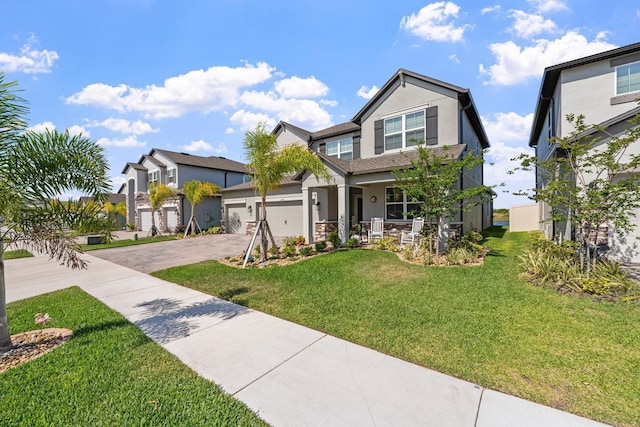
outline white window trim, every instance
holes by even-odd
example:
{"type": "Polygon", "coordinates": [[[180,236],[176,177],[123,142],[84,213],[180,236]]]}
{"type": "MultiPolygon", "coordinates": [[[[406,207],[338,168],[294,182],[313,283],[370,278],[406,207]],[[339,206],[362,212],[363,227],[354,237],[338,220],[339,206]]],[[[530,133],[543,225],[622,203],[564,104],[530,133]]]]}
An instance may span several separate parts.
{"type": "Polygon", "coordinates": [[[342,159],[343,155],[348,154],[346,153],[351,153],[351,157],[353,160],[353,137],[347,137],[345,138],[341,138],[336,140],[328,141],[325,144],[325,151],[326,155],[342,159]],[[336,154],[328,154],[328,145],[333,143],[337,143],[338,145],[338,153],[336,154]],[[347,151],[342,151],[342,142],[347,140],[350,141],[351,145],[351,150],[347,151]]]}
{"type": "MultiPolygon", "coordinates": [[[[415,149],[418,145],[407,146],[406,135],[407,131],[406,126],[406,117],[407,115],[422,111],[423,115],[424,123],[422,128],[424,133],[423,143],[426,138],[426,131],[427,133],[426,124],[426,110],[427,106],[423,106],[423,107],[411,110],[405,110],[398,114],[390,115],[386,116],[382,118],[383,122],[383,143],[384,153],[390,153],[399,152],[405,150],[415,149]],[[398,117],[402,117],[402,129],[401,133],[402,137],[402,143],[401,147],[392,149],[387,149],[386,142],[387,135],[384,131],[386,120],[397,118],[398,117]]],[[[411,129],[411,130],[421,129],[420,128],[411,129]]]]}
{"type": "Polygon", "coordinates": [[[412,202],[408,200],[406,192],[404,190],[400,190],[393,186],[386,186],[384,196],[384,215],[385,221],[396,222],[408,222],[413,220],[406,215],[406,213],[408,210],[407,208],[409,204],[417,204],[416,202],[412,202]],[[387,205],[399,205],[401,204],[402,206],[403,219],[389,219],[388,214],[387,205]],[[403,197],[402,202],[387,202],[387,196],[386,198],[387,190],[387,189],[396,189],[402,191],[403,197]]]}
{"type": "Polygon", "coordinates": [[[613,84],[614,86],[614,96],[622,96],[630,94],[632,94],[640,92],[640,90],[631,91],[620,93],[618,93],[618,70],[623,67],[629,67],[632,65],[636,64],[640,64],[640,61],[636,61],[620,65],[615,67],[614,74],[613,84]]]}
{"type": "Polygon", "coordinates": [[[148,171],[147,176],[147,180],[148,184],[152,183],[153,182],[158,183],[159,181],[159,171],[157,170],[151,170],[153,171],[148,171]],[[155,175],[155,179],[152,180],[152,176],[155,175]]]}
{"type": "Polygon", "coordinates": [[[176,168],[171,168],[167,169],[167,183],[170,184],[176,184],[177,182],[177,172],[176,168]],[[173,171],[173,178],[170,174],[171,171],[173,171]]]}

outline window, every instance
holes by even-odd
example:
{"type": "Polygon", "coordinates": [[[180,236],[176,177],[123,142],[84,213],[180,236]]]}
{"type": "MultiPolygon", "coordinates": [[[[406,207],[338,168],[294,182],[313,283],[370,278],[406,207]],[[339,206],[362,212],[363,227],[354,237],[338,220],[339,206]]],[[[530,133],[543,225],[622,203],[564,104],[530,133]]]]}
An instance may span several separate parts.
{"type": "Polygon", "coordinates": [[[620,95],[633,92],[640,91],[640,62],[636,62],[619,66],[616,69],[616,95],[620,95]]]}
{"type": "Polygon", "coordinates": [[[148,173],[148,183],[157,183],[158,181],[158,171],[153,171],[148,173]]]}
{"type": "Polygon", "coordinates": [[[384,144],[385,151],[404,148],[414,146],[419,142],[425,142],[425,111],[421,110],[415,112],[396,117],[390,118],[384,120],[384,144]]]}
{"type": "Polygon", "coordinates": [[[353,145],[352,138],[346,138],[326,143],[326,155],[337,157],[344,160],[353,160],[353,145]]]}
{"type": "Polygon", "coordinates": [[[412,202],[408,200],[406,194],[400,189],[393,187],[387,187],[385,194],[385,203],[386,219],[391,221],[396,220],[408,220],[413,218],[412,212],[418,211],[419,207],[419,203],[412,202]]]}
{"type": "Polygon", "coordinates": [[[167,181],[169,184],[172,183],[176,183],[176,169],[171,168],[173,169],[167,169],[167,181]]]}

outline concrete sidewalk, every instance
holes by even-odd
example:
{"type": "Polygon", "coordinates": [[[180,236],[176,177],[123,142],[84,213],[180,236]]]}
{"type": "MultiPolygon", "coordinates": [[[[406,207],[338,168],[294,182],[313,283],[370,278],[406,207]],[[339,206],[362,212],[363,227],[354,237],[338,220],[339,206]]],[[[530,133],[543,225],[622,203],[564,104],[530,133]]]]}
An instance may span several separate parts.
{"type": "Polygon", "coordinates": [[[179,286],[89,255],[84,255],[91,263],[88,270],[74,271],[62,267],[42,256],[6,261],[7,299],[13,301],[50,291],[76,285],[121,313],[150,337],[202,376],[214,382],[243,402],[273,426],[440,426],[482,427],[511,426],[596,426],[602,424],[475,385],[383,354],[290,322],[179,286]]]}

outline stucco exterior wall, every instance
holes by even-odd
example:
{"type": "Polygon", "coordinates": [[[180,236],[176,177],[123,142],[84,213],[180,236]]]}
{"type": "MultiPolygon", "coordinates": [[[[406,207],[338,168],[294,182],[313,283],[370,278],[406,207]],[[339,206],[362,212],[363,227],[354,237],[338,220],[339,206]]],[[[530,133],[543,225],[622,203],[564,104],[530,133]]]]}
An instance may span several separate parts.
{"type": "Polygon", "coordinates": [[[398,81],[392,86],[386,95],[382,97],[367,113],[363,118],[361,133],[361,158],[369,158],[377,156],[374,150],[374,122],[386,118],[433,106],[438,106],[438,145],[449,145],[458,144],[458,105],[457,94],[456,92],[406,76],[404,87],[398,81]]]}

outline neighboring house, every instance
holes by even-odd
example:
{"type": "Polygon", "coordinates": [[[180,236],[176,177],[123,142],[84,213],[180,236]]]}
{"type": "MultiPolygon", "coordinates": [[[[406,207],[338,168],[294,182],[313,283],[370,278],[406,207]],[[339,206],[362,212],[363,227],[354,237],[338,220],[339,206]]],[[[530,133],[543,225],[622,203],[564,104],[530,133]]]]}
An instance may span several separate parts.
{"type": "MultiPolygon", "coordinates": [[[[350,227],[361,223],[366,230],[372,217],[383,217],[388,231],[392,233],[411,226],[411,219],[405,213],[412,209],[412,205],[402,192],[394,187],[393,169],[410,165],[407,155],[416,155],[415,140],[424,141],[429,148],[442,152],[442,147],[451,146],[447,154],[461,155],[467,151],[482,156],[489,143],[469,90],[408,71],[400,69],[356,115],[351,121],[315,132],[311,132],[281,121],[273,131],[280,146],[299,144],[307,146],[319,156],[330,170],[333,177],[333,182],[318,181],[310,174],[292,177],[277,191],[267,195],[267,219],[273,234],[279,236],[303,235],[310,242],[326,239],[329,232],[337,230],[343,240],[348,237],[350,227]]],[[[261,201],[249,183],[222,190],[226,233],[252,233],[261,201]]],[[[492,211],[490,202],[469,212],[461,212],[450,221],[451,226],[462,232],[481,230],[491,225],[492,211]]],[[[463,174],[460,185],[465,187],[483,185],[483,167],[479,166],[463,174]]]]}
{"type": "MultiPolygon", "coordinates": [[[[126,177],[126,182],[119,191],[126,196],[127,210],[127,223],[134,225],[135,230],[149,231],[151,224],[151,212],[146,195],[150,183],[165,184],[176,189],[176,197],[166,202],[160,212],[156,212],[156,226],[163,231],[174,231],[185,226],[191,214],[191,205],[179,191],[186,181],[197,180],[212,182],[224,188],[245,182],[247,178],[247,172],[244,164],[221,157],[214,156],[204,157],[154,148],[147,155],[143,155],[137,163],[127,163],[122,172],[126,177]]],[[[220,225],[221,215],[221,205],[220,196],[207,199],[196,207],[195,217],[202,229],[220,225]]]]}
{"type": "MultiPolygon", "coordinates": [[[[640,112],[637,101],[640,96],[640,43],[623,47],[546,68],[543,76],[528,146],[536,148],[536,156],[540,159],[549,159],[556,155],[556,146],[550,143],[551,137],[566,137],[574,130],[566,120],[567,114],[584,115],[586,123],[601,125],[606,131],[598,135],[593,131],[593,136],[602,138],[602,142],[606,143],[610,135],[620,136],[631,126],[627,121],[640,112]]],[[[609,229],[610,256],[622,262],[640,262],[640,252],[636,237],[640,236],[640,209],[635,215],[636,230],[630,235],[622,236],[609,229]]],[[[573,238],[573,231],[570,222],[550,222],[550,207],[544,203],[540,203],[540,228],[548,238],[573,238]]],[[[633,144],[627,154],[640,152],[640,141],[633,144]]],[[[536,185],[539,189],[545,184],[538,176],[536,185]]]]}

